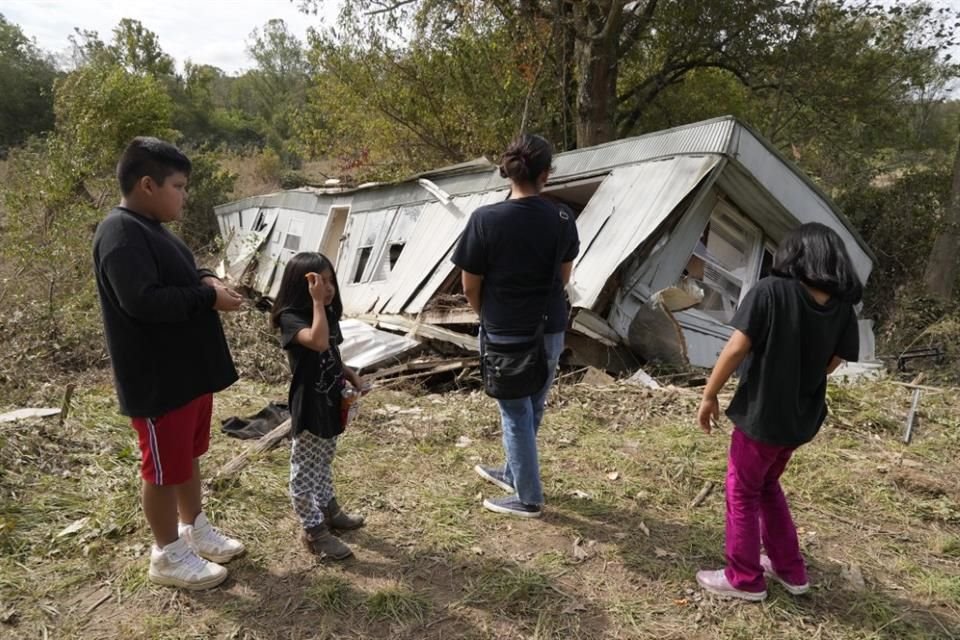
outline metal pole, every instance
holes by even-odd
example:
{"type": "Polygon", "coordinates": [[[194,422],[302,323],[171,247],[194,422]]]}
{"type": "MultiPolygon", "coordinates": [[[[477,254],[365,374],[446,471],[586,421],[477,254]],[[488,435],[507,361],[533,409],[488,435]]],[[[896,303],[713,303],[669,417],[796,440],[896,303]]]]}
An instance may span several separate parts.
{"type": "Polygon", "coordinates": [[[905,432],[903,438],[904,443],[910,443],[917,410],[921,394],[922,393],[920,389],[914,389],[913,394],[911,407],[907,417],[905,432]]]}

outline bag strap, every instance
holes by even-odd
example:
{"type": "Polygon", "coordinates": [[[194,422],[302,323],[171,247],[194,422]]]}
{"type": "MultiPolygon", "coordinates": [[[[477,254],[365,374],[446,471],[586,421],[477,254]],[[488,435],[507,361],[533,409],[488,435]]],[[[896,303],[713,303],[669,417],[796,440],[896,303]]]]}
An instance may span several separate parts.
{"type": "Polygon", "coordinates": [[[560,278],[561,262],[563,246],[563,221],[569,217],[558,205],[557,210],[557,248],[554,260],[554,270],[549,283],[540,322],[536,333],[541,336],[544,333],[547,313],[550,303],[553,283],[560,278]]]}

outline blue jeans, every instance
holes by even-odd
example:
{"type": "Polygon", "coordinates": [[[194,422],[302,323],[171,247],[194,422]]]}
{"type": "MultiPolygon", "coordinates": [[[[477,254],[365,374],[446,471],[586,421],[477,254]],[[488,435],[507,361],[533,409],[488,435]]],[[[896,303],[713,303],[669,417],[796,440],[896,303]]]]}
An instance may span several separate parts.
{"type": "MultiPolygon", "coordinates": [[[[506,463],[504,469],[506,481],[515,487],[519,499],[525,504],[542,505],[544,501],[540,478],[536,438],[543,417],[545,402],[554,378],[560,355],[564,347],[564,332],[544,334],[544,342],[548,363],[548,377],[542,389],[534,395],[517,399],[497,399],[501,416],[506,463]]],[[[509,336],[486,334],[490,343],[512,343],[528,341],[533,336],[509,336]]]]}

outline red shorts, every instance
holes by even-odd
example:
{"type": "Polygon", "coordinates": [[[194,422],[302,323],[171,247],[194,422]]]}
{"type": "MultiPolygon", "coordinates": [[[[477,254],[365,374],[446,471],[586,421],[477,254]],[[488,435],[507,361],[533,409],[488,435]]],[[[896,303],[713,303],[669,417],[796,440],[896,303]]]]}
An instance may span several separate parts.
{"type": "Polygon", "coordinates": [[[209,444],[213,394],[206,394],[196,398],[187,404],[156,418],[132,418],[132,425],[138,434],[141,453],[141,475],[144,480],[155,485],[175,485],[190,481],[193,473],[193,460],[206,452],[209,444]]]}

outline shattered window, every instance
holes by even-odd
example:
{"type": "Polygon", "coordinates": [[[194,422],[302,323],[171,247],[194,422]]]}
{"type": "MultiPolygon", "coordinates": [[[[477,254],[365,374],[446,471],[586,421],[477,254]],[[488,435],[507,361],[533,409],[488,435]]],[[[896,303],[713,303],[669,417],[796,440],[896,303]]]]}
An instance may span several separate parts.
{"type": "Polygon", "coordinates": [[[267,225],[265,219],[264,211],[261,209],[258,213],[253,226],[253,232],[259,232],[266,228],[267,225]]]}
{"type": "Polygon", "coordinates": [[[402,252],[405,245],[404,243],[392,243],[389,248],[389,264],[391,271],[394,268],[402,252]]]}
{"type": "Polygon", "coordinates": [[[286,237],[284,241],[284,249],[294,252],[299,250],[304,229],[304,224],[303,220],[296,218],[292,218],[289,223],[286,237]]]}
{"type": "Polygon", "coordinates": [[[697,280],[702,293],[702,300],[696,307],[724,323],[730,322],[747,287],[754,285],[759,268],[758,259],[762,235],[757,227],[737,214],[728,206],[723,205],[716,209],[693,253],[687,268],[688,277],[697,280]]]}
{"type": "Polygon", "coordinates": [[[385,245],[381,245],[375,254],[376,264],[372,271],[371,281],[382,281],[388,279],[400,258],[406,244],[411,236],[417,221],[423,208],[422,204],[401,206],[389,221],[389,233],[385,240],[385,245]]]}
{"type": "Polygon", "coordinates": [[[361,280],[372,251],[372,247],[362,247],[359,251],[355,272],[351,281],[353,283],[359,283],[361,280]]]}

